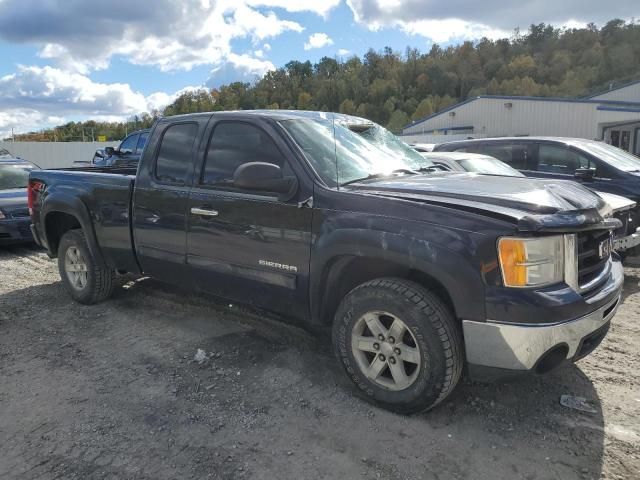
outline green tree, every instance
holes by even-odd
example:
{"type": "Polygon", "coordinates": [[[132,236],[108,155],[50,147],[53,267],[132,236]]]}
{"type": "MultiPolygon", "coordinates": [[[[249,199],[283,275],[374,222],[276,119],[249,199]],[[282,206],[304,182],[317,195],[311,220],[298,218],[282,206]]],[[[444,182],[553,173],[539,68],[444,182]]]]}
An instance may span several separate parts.
{"type": "Polygon", "coordinates": [[[403,110],[397,110],[393,112],[387,125],[387,129],[394,133],[401,133],[402,129],[409,123],[409,117],[403,110]]]}
{"type": "Polygon", "coordinates": [[[301,92],[298,96],[297,105],[298,109],[303,110],[312,110],[313,108],[312,96],[309,93],[305,92],[301,92]]]}
{"type": "Polygon", "coordinates": [[[432,99],[429,97],[422,100],[419,104],[412,116],[411,119],[415,121],[420,118],[430,115],[434,113],[434,109],[432,99]]]}
{"type": "Polygon", "coordinates": [[[342,113],[350,115],[355,115],[356,113],[356,108],[353,101],[350,99],[346,99],[341,103],[339,108],[339,112],[342,113]]]}

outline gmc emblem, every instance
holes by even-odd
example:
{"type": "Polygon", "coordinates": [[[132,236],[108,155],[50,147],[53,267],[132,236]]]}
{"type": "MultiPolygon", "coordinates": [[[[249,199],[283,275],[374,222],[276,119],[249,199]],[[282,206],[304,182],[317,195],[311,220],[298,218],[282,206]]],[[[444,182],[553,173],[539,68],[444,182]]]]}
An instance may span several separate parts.
{"type": "Polygon", "coordinates": [[[611,237],[610,237],[605,240],[599,243],[598,251],[600,259],[603,259],[609,257],[611,253],[612,249],[612,242],[611,237]]]}

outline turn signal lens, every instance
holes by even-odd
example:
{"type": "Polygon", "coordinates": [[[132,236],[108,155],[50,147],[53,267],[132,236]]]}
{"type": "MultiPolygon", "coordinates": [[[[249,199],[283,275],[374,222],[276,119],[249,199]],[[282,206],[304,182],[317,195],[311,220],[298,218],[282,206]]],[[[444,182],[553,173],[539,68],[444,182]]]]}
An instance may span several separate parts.
{"type": "Polygon", "coordinates": [[[560,282],[564,279],[564,240],[562,235],[533,238],[524,238],[504,237],[499,239],[498,246],[498,255],[502,272],[504,285],[510,287],[535,287],[544,286],[560,282]]]}
{"type": "Polygon", "coordinates": [[[499,242],[499,256],[503,274],[503,278],[506,285],[511,286],[526,286],[526,250],[524,241],[519,239],[507,238],[502,238],[499,242]]]}

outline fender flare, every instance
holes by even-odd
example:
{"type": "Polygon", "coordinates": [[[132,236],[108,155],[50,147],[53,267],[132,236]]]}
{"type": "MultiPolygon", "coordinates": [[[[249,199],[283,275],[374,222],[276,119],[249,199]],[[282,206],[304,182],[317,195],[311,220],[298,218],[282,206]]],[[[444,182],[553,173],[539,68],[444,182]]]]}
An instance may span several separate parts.
{"type": "Polygon", "coordinates": [[[314,248],[315,253],[312,257],[310,290],[309,294],[311,315],[314,323],[325,323],[331,320],[326,317],[333,314],[331,305],[340,303],[341,298],[335,299],[337,286],[334,281],[346,272],[352,259],[359,258],[396,266],[398,270],[418,272],[432,279],[445,290],[452,302],[457,317],[469,319],[483,318],[485,306],[485,289],[481,274],[473,268],[471,261],[455,250],[429,240],[377,230],[365,229],[340,229],[323,236],[314,248]]]}
{"type": "Polygon", "coordinates": [[[74,217],[80,225],[85,235],[89,249],[94,259],[102,265],[106,265],[95,233],[94,226],[89,208],[78,198],[73,196],[57,192],[51,192],[46,196],[41,213],[43,220],[42,222],[44,234],[48,246],[49,254],[55,254],[52,250],[47,228],[47,216],[53,213],[64,213],[74,217]]]}

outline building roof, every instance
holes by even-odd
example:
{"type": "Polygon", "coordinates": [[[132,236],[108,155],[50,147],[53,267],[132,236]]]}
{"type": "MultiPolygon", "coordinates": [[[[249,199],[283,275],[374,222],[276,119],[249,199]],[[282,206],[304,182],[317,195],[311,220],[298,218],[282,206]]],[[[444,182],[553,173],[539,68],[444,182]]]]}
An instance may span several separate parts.
{"type": "Polygon", "coordinates": [[[586,99],[592,99],[599,96],[603,95],[622,89],[635,85],[640,83],[640,80],[636,80],[634,81],[628,82],[623,84],[616,87],[601,91],[591,95],[584,97],[586,99]]]}
{"type": "Polygon", "coordinates": [[[470,98],[439,111],[416,120],[404,126],[403,129],[409,128],[467,104],[480,99],[508,100],[521,101],[559,102],[568,103],[582,103],[624,107],[633,108],[640,108],[640,102],[630,102],[614,100],[600,100],[588,98],[545,97],[525,96],[488,95],[487,95],[478,96],[470,98]]]}

